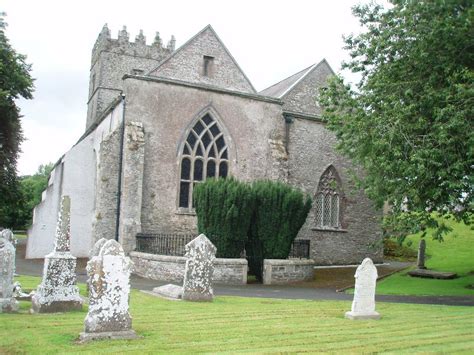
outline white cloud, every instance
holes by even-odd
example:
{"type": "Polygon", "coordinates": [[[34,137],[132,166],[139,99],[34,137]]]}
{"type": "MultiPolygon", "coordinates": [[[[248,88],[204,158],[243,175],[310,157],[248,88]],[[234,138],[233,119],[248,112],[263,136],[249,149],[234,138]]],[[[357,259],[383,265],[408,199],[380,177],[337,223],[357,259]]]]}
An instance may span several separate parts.
{"type": "Polygon", "coordinates": [[[90,54],[98,34],[104,23],[108,23],[114,37],[122,26],[126,24],[132,40],[141,28],[150,43],[154,37],[155,31],[159,31],[163,40],[167,42],[173,33],[176,37],[178,47],[206,25],[211,24],[257,89],[260,90],[326,57],[336,72],[346,55],[342,49],[342,35],[358,30],[358,22],[351,14],[351,6],[359,1],[340,0],[334,1],[296,0],[292,1],[252,1],[248,0],[230,1],[205,0],[197,1],[109,1],[56,1],[50,0],[34,1],[3,0],[0,10],[7,12],[7,35],[16,51],[28,55],[28,62],[33,64],[33,75],[36,79],[35,99],[29,102],[19,101],[22,110],[24,134],[28,140],[22,145],[23,153],[19,160],[19,174],[32,174],[40,164],[56,160],[70,148],[82,134],[85,127],[90,54]]]}

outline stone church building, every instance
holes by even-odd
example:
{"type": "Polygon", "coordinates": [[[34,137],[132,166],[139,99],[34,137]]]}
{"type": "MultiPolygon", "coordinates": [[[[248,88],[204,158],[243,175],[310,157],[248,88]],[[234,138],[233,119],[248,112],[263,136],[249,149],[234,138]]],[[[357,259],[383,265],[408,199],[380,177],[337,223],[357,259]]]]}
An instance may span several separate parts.
{"type": "Polygon", "coordinates": [[[260,92],[256,90],[210,25],[206,27],[176,50],[174,37],[164,46],[158,34],[149,46],[141,32],[132,42],[125,28],[119,32],[117,39],[112,38],[108,27],[104,26],[92,50],[87,120],[84,134],[72,148],[61,157],[52,172],[41,202],[34,210],[34,222],[29,232],[27,258],[41,258],[52,250],[57,215],[61,195],[71,196],[71,250],[76,257],[87,257],[92,244],[100,238],[118,238],[127,252],[134,251],[137,233],[197,233],[197,224],[191,198],[194,186],[209,177],[234,177],[243,181],[266,179],[283,181],[299,188],[313,198],[313,206],[297,238],[310,241],[310,256],[320,265],[360,263],[367,256],[378,262],[382,260],[380,214],[361,191],[355,190],[350,180],[351,163],[334,150],[336,140],[321,121],[317,95],[333,71],[325,60],[308,67],[260,92]]]}

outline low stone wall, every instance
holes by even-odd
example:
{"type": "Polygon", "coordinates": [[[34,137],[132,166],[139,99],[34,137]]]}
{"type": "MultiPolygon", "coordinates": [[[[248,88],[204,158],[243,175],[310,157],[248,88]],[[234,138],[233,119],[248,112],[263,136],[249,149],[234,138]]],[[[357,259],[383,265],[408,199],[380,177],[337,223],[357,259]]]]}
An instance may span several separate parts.
{"type": "Polygon", "coordinates": [[[264,259],[263,284],[269,285],[274,284],[286,284],[301,281],[309,281],[314,279],[314,260],[310,259],[264,259]]]}
{"type": "MultiPolygon", "coordinates": [[[[161,281],[177,282],[179,283],[183,282],[186,259],[185,257],[175,256],[158,255],[138,252],[131,252],[130,257],[134,264],[133,273],[139,276],[150,279],[161,281]]],[[[247,271],[248,265],[246,259],[227,259],[217,258],[214,263],[214,274],[213,279],[215,283],[222,284],[232,284],[230,285],[247,284],[247,271]]]]}

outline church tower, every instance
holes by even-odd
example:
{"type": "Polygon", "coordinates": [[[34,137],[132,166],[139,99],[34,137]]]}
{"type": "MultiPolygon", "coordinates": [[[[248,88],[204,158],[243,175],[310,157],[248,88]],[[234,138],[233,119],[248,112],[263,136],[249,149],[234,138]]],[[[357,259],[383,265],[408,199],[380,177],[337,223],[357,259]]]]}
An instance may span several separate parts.
{"type": "Polygon", "coordinates": [[[146,44],[146,39],[142,31],[137,35],[134,42],[129,42],[129,35],[125,26],[119,31],[117,39],[113,39],[106,24],[105,24],[97,39],[92,51],[89,87],[87,120],[86,123],[86,130],[90,128],[101,114],[114,100],[121,93],[123,85],[122,78],[125,74],[133,74],[137,75],[144,74],[157,67],[160,62],[171,54],[175,49],[175,40],[173,35],[165,48],[158,32],[156,34],[153,42],[150,46],[146,44]]]}

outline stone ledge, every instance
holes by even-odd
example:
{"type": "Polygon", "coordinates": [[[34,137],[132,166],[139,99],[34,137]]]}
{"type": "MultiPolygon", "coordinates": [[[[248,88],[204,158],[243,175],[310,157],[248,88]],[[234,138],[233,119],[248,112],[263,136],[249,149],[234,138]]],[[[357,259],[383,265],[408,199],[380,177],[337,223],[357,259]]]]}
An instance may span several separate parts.
{"type": "Polygon", "coordinates": [[[108,332],[92,333],[88,333],[84,332],[80,333],[78,343],[86,343],[90,341],[99,340],[109,339],[113,340],[122,339],[134,339],[141,338],[132,330],[128,330],[126,331],[116,331],[108,332]]]}
{"type": "Polygon", "coordinates": [[[313,259],[264,259],[264,264],[272,265],[310,265],[314,266],[315,262],[313,259]]]}
{"type": "Polygon", "coordinates": [[[172,262],[182,264],[180,263],[185,264],[186,260],[186,258],[181,256],[174,256],[164,255],[152,254],[140,252],[133,251],[129,253],[130,257],[132,257],[143,258],[141,259],[160,261],[168,262],[172,262]]]}

